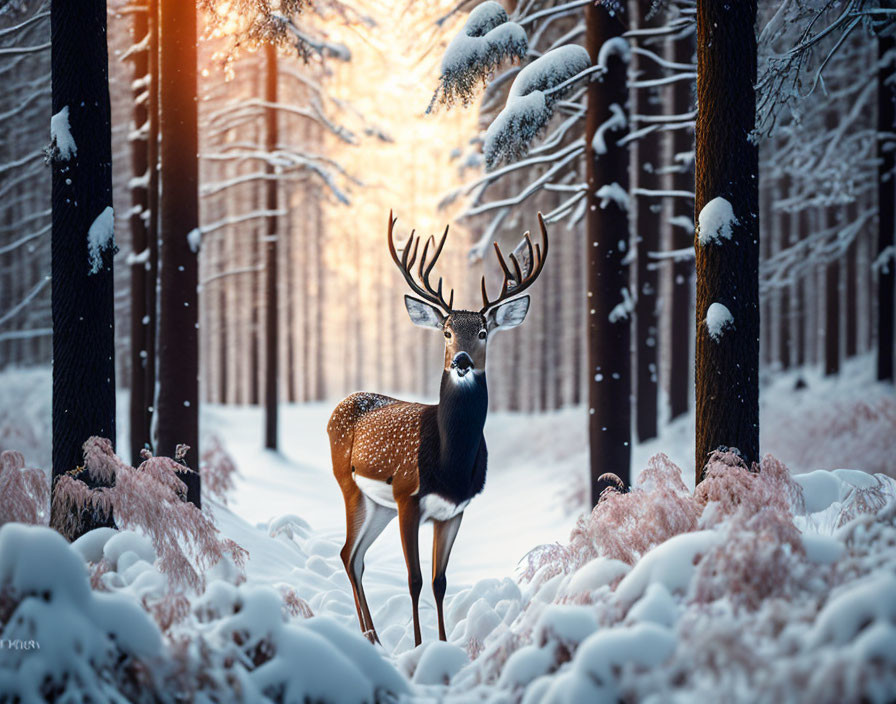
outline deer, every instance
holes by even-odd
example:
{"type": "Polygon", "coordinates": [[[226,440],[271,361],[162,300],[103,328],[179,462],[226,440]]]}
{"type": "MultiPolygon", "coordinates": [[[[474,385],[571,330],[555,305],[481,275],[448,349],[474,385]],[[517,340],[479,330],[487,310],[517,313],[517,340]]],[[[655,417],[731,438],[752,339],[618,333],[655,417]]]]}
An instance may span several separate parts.
{"type": "Polygon", "coordinates": [[[343,493],[346,515],[346,539],[340,554],[352,588],[361,631],[373,643],[379,642],[362,584],[366,551],[394,517],[398,517],[400,538],[408,573],[408,586],[411,597],[415,647],[422,643],[418,605],[422,582],[417,536],[421,522],[430,521],[434,524],[432,581],[440,640],[447,640],[442,607],[447,585],[446,567],[466,506],[484,489],[488,451],[483,433],[488,407],[488,395],[485,376],[487,343],[497,331],[519,327],[529,310],[529,296],[520,296],[542,273],[548,250],[548,236],[543,217],[538,213],[542,242],[533,244],[529,231],[506,261],[497,242],[493,245],[504,277],[499,296],[489,300],[484,275],[481,283],[482,307],[477,311],[454,309],[454,288],[445,300],[441,276],[434,288],[429,279],[448,237],[448,226],[438,243],[432,235],[424,242],[415,278],[413,269],[422,240],[413,229],[399,257],[392,234],[396,220],[390,210],[387,235],[389,253],[415,296],[405,295],[405,306],[412,324],[441,331],[446,343],[438,404],[422,404],[366,392],[353,393],[338,404],[327,424],[334,475],[343,493]]]}

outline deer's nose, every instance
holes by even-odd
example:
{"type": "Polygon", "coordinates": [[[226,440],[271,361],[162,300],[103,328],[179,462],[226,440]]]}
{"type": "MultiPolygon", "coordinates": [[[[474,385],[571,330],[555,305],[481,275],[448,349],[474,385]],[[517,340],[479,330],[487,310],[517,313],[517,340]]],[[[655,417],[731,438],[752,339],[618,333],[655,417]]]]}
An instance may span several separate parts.
{"type": "Polygon", "coordinates": [[[467,352],[458,352],[453,359],[451,366],[456,369],[461,376],[467,373],[471,369],[473,368],[473,361],[467,352]]]}

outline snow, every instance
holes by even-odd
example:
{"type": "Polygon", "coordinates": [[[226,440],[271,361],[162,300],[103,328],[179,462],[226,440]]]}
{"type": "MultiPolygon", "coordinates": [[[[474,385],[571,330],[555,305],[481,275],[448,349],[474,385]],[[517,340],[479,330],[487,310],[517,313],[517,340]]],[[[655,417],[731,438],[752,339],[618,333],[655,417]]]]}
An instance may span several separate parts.
{"type": "Polygon", "coordinates": [[[709,305],[707,311],[705,321],[709,335],[713,341],[719,342],[727,329],[734,327],[734,318],[731,312],[724,304],[718,302],[714,302],[709,305]]]}
{"type": "Polygon", "coordinates": [[[469,662],[469,658],[465,652],[457,646],[447,642],[435,641],[421,646],[422,654],[413,676],[413,681],[418,684],[448,684],[453,676],[469,662]]]}
{"type": "Polygon", "coordinates": [[[613,307],[608,315],[608,319],[611,324],[626,319],[634,312],[636,301],[627,288],[621,290],[622,301],[613,307]]]}
{"type": "Polygon", "coordinates": [[[559,86],[591,66],[590,57],[583,47],[576,45],[566,45],[550,50],[522,69],[513,81],[505,106],[489,126],[484,137],[483,148],[487,167],[491,168],[501,162],[514,160],[526,153],[529,145],[548,123],[553,115],[554,104],[567,92],[559,86]]]}
{"type": "Polygon", "coordinates": [[[642,596],[651,584],[660,583],[670,592],[682,592],[687,589],[693,577],[698,556],[704,554],[721,541],[722,535],[718,530],[705,530],[676,535],[647,553],[622,580],[616,590],[616,596],[623,604],[632,604],[642,596]]]}
{"type": "Polygon", "coordinates": [[[699,244],[704,247],[713,244],[721,244],[722,239],[730,239],[732,235],[732,227],[740,223],[734,214],[732,204],[723,197],[715,197],[703,206],[698,217],[697,235],[699,244]]]}
{"type": "Polygon", "coordinates": [[[201,244],[202,232],[199,228],[193,228],[187,235],[187,241],[192,253],[198,253],[201,244]]]}
{"type": "Polygon", "coordinates": [[[56,151],[56,158],[63,161],[67,161],[77,154],[77,146],[72,136],[71,131],[69,117],[70,113],[68,104],[51,117],[51,144],[55,145],[56,151]]]}
{"type": "MultiPolygon", "coordinates": [[[[785,701],[797,690],[808,700],[887,702],[894,689],[896,529],[896,482],[837,465],[795,477],[804,494],[805,513],[792,516],[802,548],[782,555],[788,589],[762,600],[757,608],[737,606],[730,592],[704,603],[699,586],[711,566],[713,580],[733,579],[729,564],[714,559],[737,536],[730,550],[751,556],[767,536],[758,527],[752,536],[723,515],[709,528],[666,537],[629,564],[602,555],[567,567],[553,559],[531,581],[520,576],[519,561],[534,545],[555,539],[565,544],[574,517],[565,514],[563,478],[587,467],[582,409],[539,415],[493,413],[487,421],[490,461],[487,489],[469,505],[449,567],[445,606],[448,643],[436,641],[434,603],[427,584],[421,596],[423,647],[414,649],[406,573],[395,521],[369,550],[364,582],[383,647],[371,646],[358,631],[354,603],[339,555],[344,532],[341,496],[331,474],[324,426],[332,403],[282,407],[283,453],[261,451],[259,409],[204,406],[202,424],[225,437],[241,471],[229,506],[207,500],[219,530],[250,552],[244,576],[225,560],[209,570],[204,594],[190,594],[189,612],[172,633],[190,633],[213,653],[202,671],[212,680],[234,676],[252,701],[266,702],[278,691],[297,700],[495,702],[717,700],[722,692],[732,701],[785,701]],[[286,589],[308,603],[314,617],[289,614],[283,604],[286,589]],[[855,510],[878,491],[886,503],[875,513],[855,510]],[[260,651],[271,656],[257,667],[246,666],[260,651]],[[225,667],[225,652],[235,661],[225,667]]],[[[52,594],[40,638],[61,638],[0,662],[0,694],[24,686],[17,672],[26,662],[71,673],[83,693],[103,702],[111,673],[98,676],[86,658],[73,657],[73,637],[81,638],[91,656],[102,643],[146,660],[167,637],[139,604],[162,604],[171,586],[141,532],[99,529],[68,546],[53,532],[11,524],[0,529],[0,589],[9,582],[52,594]],[[108,594],[90,591],[84,561],[108,567],[101,580],[108,594]],[[28,531],[42,531],[35,543],[28,531]]],[[[803,371],[810,385],[804,398],[793,393],[794,374],[763,387],[763,421],[775,427],[778,417],[805,416],[802,406],[828,406],[831,398],[874,398],[877,388],[846,363],[840,381],[803,371]]],[[[693,431],[687,418],[664,430],[656,445],[636,446],[634,462],[643,468],[647,455],[664,446],[689,468],[693,431]]],[[[422,570],[427,575],[429,529],[421,530],[422,570]]],[[[2,637],[21,637],[21,628],[7,625],[2,637]]],[[[859,456],[848,467],[863,466],[859,456]]]]}
{"type": "Polygon", "coordinates": [[[626,129],[627,125],[627,121],[625,113],[622,107],[613,102],[609,107],[611,116],[598,127],[592,139],[592,148],[597,155],[607,154],[606,133],[610,131],[621,131],[626,129]]]}
{"type": "Polygon", "coordinates": [[[437,100],[450,105],[458,97],[465,105],[470,101],[476,88],[488,74],[506,59],[523,59],[528,51],[528,39],[522,26],[510,21],[505,10],[499,3],[489,0],[478,5],[470,13],[462,29],[449,44],[442,58],[440,74],[440,84],[427,111],[431,110],[437,100]]]}
{"type": "Polygon", "coordinates": [[[607,70],[609,59],[614,56],[618,57],[623,63],[629,63],[631,56],[631,49],[627,40],[622,37],[613,37],[602,44],[598,54],[598,58],[597,65],[607,70]]]}
{"type": "Polygon", "coordinates": [[[89,274],[97,274],[103,266],[102,252],[114,247],[114,212],[112,206],[107,206],[94,220],[89,228],[87,236],[88,254],[90,266],[89,274]]]}
{"type": "Polygon", "coordinates": [[[624,211],[628,211],[629,207],[629,197],[627,192],[617,182],[601,186],[594,195],[601,200],[600,205],[601,209],[605,209],[611,202],[624,211]]]}

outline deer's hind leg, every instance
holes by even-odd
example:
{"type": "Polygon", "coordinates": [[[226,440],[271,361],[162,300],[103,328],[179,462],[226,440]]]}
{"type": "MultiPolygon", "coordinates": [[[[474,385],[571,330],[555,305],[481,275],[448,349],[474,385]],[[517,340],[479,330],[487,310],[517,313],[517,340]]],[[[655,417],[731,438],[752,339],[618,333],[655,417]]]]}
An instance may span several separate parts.
{"type": "Polygon", "coordinates": [[[374,626],[362,584],[364,568],[364,558],[369,547],[395,515],[395,511],[377,504],[365,496],[352,481],[351,484],[343,487],[346,509],[347,527],[345,544],[341,552],[341,557],[352,587],[361,630],[372,642],[379,642],[374,626]]]}

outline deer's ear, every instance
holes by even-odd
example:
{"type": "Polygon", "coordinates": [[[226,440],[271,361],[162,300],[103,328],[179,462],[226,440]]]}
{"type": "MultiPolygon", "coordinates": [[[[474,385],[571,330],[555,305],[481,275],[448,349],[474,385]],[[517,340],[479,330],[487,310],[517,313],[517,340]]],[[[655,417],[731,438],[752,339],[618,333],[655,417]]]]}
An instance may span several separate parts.
{"type": "Polygon", "coordinates": [[[406,294],[405,299],[405,305],[412,323],[418,326],[441,329],[444,322],[444,317],[438,309],[431,305],[406,294]]]}
{"type": "Polygon", "coordinates": [[[513,328],[518,326],[524,321],[530,304],[530,300],[529,296],[522,296],[522,297],[511,300],[489,311],[487,315],[487,327],[489,332],[496,330],[504,330],[513,328]]]}

